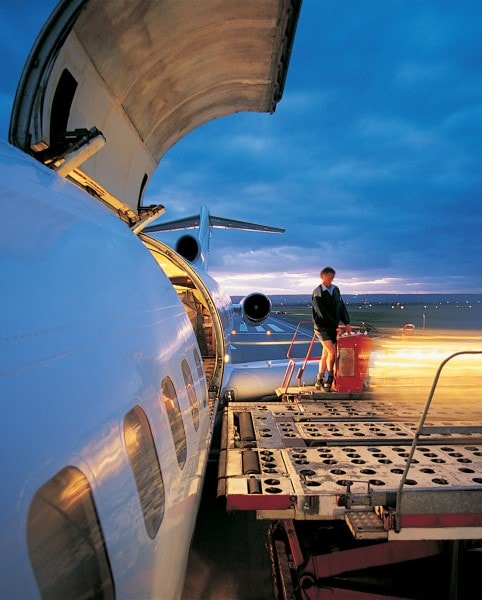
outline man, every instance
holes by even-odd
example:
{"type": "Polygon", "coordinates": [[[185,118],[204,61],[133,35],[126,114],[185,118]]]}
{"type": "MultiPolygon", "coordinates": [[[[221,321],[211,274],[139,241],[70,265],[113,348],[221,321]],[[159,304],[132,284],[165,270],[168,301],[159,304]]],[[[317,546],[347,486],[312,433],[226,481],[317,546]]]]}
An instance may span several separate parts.
{"type": "Polygon", "coordinates": [[[351,332],[350,319],[348,312],[341,296],[339,288],[332,283],[335,276],[335,269],[326,266],[320,273],[321,283],[312,293],[312,314],[315,333],[322,345],[322,353],[315,385],[316,388],[329,392],[333,382],[336,353],[337,329],[340,323],[346,325],[347,334],[351,332]],[[328,373],[326,381],[324,377],[326,372],[328,373]]]}

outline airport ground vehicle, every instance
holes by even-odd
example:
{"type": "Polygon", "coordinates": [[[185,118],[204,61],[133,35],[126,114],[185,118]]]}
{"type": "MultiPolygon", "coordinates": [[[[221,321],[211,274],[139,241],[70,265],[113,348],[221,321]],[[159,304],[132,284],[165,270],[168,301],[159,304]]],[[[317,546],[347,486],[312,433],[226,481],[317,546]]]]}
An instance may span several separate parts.
{"type": "MultiPolygon", "coordinates": [[[[403,400],[395,388],[366,385],[366,359],[347,362],[362,369],[353,379],[358,389],[344,389],[346,372],[340,376],[339,391],[327,393],[302,383],[305,361],[298,362],[297,383],[286,377],[272,400],[232,403],[225,409],[221,447],[218,492],[226,501],[227,511],[254,511],[258,519],[269,522],[269,541],[277,598],[317,599],[330,598],[469,598],[479,564],[482,517],[482,446],[482,411],[474,396],[454,393],[442,403],[435,395],[445,365],[467,360],[477,374],[482,352],[476,349],[450,354],[435,371],[429,397],[403,400]]],[[[405,390],[414,382],[404,381],[405,390]]],[[[294,364],[288,372],[297,372],[294,364]]],[[[342,348],[339,357],[346,359],[342,348]]]]}

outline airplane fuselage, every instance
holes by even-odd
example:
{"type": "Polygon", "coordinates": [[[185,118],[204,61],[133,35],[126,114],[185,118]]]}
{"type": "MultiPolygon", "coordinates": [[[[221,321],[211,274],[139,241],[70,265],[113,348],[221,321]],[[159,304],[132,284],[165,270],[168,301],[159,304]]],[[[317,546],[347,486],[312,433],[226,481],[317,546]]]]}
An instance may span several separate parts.
{"type": "Polygon", "coordinates": [[[0,573],[3,597],[37,597],[37,583],[47,598],[49,590],[69,592],[68,584],[55,581],[55,573],[46,574],[36,543],[51,530],[44,551],[58,557],[54,570],[73,568],[68,563],[77,551],[74,529],[81,531],[74,514],[64,504],[46,484],[60,475],[70,490],[83,484],[82,496],[91,498],[97,516],[101,540],[116,597],[176,597],[182,587],[183,570],[194,525],[210,439],[212,406],[208,407],[208,394],[198,344],[185,309],[173,286],[141,241],[123,223],[94,199],[17,150],[2,144],[0,162],[4,216],[1,235],[2,305],[0,388],[3,402],[2,431],[3,474],[1,512],[2,545],[0,573]],[[141,438],[150,429],[153,445],[142,460],[159,460],[163,491],[158,481],[146,483],[156,514],[147,516],[136,476],[130,436],[141,438]],[[64,515],[60,524],[45,527],[50,518],[55,524],[58,513],[64,515]],[[178,407],[168,415],[171,400],[178,407]],[[173,389],[177,398],[167,398],[173,389]]]}
{"type": "MultiPolygon", "coordinates": [[[[10,146],[0,143],[0,197],[3,210],[0,237],[0,271],[3,287],[0,321],[0,364],[2,491],[0,498],[0,595],[5,598],[98,598],[174,600],[180,598],[218,404],[225,390],[232,310],[231,300],[206,270],[210,226],[226,226],[226,220],[203,213],[196,244],[186,244],[199,252],[189,257],[150,235],[148,225],[164,215],[164,204],[149,205],[143,196],[163,155],[186,134],[213,119],[244,111],[272,113],[282,96],[301,0],[226,1],[124,2],[113,0],[60,0],[30,49],[14,98],[9,129],[10,146]]],[[[269,314],[270,302],[260,293],[239,304],[243,314],[258,323],[269,314]]]]}

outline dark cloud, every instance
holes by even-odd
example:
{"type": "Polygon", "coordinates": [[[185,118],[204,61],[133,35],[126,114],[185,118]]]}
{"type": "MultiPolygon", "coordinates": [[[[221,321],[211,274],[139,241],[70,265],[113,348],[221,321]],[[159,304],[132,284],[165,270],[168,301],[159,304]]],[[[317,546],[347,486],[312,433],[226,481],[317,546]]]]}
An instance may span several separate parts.
{"type": "MultiPolygon", "coordinates": [[[[482,116],[480,24],[482,20],[482,3],[471,0],[460,2],[405,0],[304,0],[284,94],[274,115],[240,114],[216,120],[192,132],[167,153],[147,190],[147,203],[159,202],[167,206],[167,219],[194,214],[205,204],[213,214],[287,228],[283,236],[216,230],[211,235],[210,273],[220,277],[232,294],[242,294],[254,288],[273,293],[309,293],[317,283],[320,268],[328,264],[337,268],[337,278],[347,292],[482,292],[481,254],[482,204],[480,200],[482,116]]],[[[13,56],[1,85],[2,129],[7,130],[6,106],[11,102],[23,60],[36,33],[49,11],[48,3],[25,1],[0,7],[0,20],[11,25],[0,44],[4,56],[13,56]]]]}

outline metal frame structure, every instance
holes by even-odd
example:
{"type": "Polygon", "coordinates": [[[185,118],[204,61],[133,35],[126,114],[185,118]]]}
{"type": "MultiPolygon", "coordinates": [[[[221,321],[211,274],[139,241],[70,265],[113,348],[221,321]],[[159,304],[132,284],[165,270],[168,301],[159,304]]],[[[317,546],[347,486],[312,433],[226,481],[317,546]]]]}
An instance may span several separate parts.
{"type": "MultiPolygon", "coordinates": [[[[453,417],[451,406],[435,406],[432,402],[442,368],[456,356],[482,353],[478,351],[465,351],[450,355],[437,370],[429,396],[420,417],[420,403],[413,404],[387,395],[375,398],[368,390],[359,394],[325,393],[307,386],[289,387],[284,380],[276,402],[232,403],[225,408],[217,495],[225,497],[227,510],[255,510],[258,518],[271,520],[271,549],[278,580],[282,582],[282,598],[327,599],[326,588],[337,589],[336,598],[364,598],[358,586],[354,597],[345,581],[342,593],[332,579],[354,571],[444,556],[451,566],[447,571],[450,598],[458,598],[460,555],[478,548],[482,533],[482,407],[474,406],[470,398],[457,398],[457,419],[453,417]],[[337,552],[317,550],[311,538],[319,529],[337,528],[337,552]],[[346,542],[345,532],[350,532],[350,541],[346,542]]],[[[378,589],[375,597],[398,597],[381,595],[378,589]]]]}

